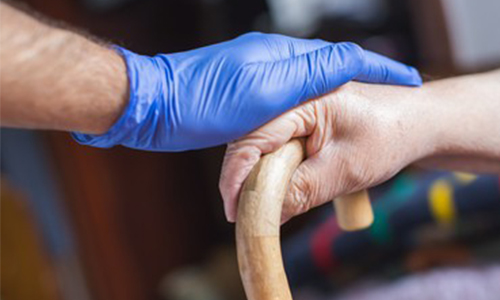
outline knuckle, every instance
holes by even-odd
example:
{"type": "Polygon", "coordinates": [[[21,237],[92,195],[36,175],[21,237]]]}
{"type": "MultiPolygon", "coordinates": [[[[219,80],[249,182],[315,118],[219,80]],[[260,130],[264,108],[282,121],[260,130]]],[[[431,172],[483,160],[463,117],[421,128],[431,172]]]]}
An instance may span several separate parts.
{"type": "Polygon", "coordinates": [[[359,73],[364,67],[365,59],[364,52],[363,48],[356,44],[351,42],[344,42],[336,45],[342,50],[339,51],[345,52],[344,54],[348,58],[345,63],[344,67],[346,72],[349,71],[353,74],[359,73]]]}
{"type": "Polygon", "coordinates": [[[344,42],[337,44],[337,45],[342,47],[356,55],[360,56],[361,57],[363,56],[364,52],[363,48],[357,44],[352,42],[344,42]]]}
{"type": "Polygon", "coordinates": [[[262,39],[266,39],[271,37],[272,35],[268,33],[265,33],[257,31],[253,31],[241,35],[236,39],[241,39],[249,42],[256,41],[261,41],[262,39]]]}
{"type": "Polygon", "coordinates": [[[231,155],[233,156],[232,159],[233,162],[238,164],[238,166],[249,166],[249,165],[253,166],[256,162],[260,158],[261,152],[258,147],[252,146],[251,145],[245,146],[241,145],[243,146],[234,149],[231,155]]]}
{"type": "Polygon", "coordinates": [[[264,33],[257,31],[253,31],[246,33],[240,36],[243,37],[253,37],[265,35],[264,33]]]}

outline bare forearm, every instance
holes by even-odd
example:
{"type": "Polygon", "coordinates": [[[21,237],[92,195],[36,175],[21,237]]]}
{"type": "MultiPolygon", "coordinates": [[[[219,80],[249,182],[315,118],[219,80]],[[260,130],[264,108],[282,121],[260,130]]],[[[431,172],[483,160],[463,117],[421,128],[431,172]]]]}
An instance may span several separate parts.
{"type": "Polygon", "coordinates": [[[428,103],[423,105],[428,113],[432,116],[434,123],[430,125],[435,133],[435,141],[436,149],[435,154],[419,163],[424,166],[471,171],[500,172],[500,70],[491,72],[459,77],[430,83],[424,86],[426,98],[421,100],[428,103]]]}
{"type": "Polygon", "coordinates": [[[103,133],[116,121],[126,105],[128,85],[125,65],[120,56],[107,47],[95,43],[73,32],[49,26],[1,2],[0,59],[2,63],[0,78],[1,82],[1,118],[2,126],[78,131],[90,133],[103,133]]]}

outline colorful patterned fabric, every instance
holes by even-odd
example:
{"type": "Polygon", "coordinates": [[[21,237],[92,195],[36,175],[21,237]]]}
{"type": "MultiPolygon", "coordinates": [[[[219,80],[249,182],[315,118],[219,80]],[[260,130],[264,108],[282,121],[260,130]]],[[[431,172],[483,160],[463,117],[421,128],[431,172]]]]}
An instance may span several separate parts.
{"type": "Polygon", "coordinates": [[[500,249],[500,231],[500,182],[498,176],[441,172],[421,174],[408,172],[400,175],[390,182],[370,191],[375,215],[375,222],[370,228],[362,231],[349,233],[340,231],[330,204],[322,211],[323,217],[283,244],[283,257],[291,286],[295,288],[307,284],[322,285],[329,288],[345,284],[363,276],[371,276],[374,272],[381,276],[394,277],[441,264],[452,265],[480,259],[491,260],[500,259],[500,251],[488,251],[488,249],[500,249]]]}

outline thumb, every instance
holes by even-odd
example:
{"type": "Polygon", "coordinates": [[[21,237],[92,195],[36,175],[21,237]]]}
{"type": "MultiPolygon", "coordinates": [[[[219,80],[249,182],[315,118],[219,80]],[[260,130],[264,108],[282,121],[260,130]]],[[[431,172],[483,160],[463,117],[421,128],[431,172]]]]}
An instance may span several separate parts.
{"type": "Polygon", "coordinates": [[[315,154],[307,158],[296,170],[290,182],[289,187],[284,203],[282,211],[282,224],[295,216],[306,212],[313,208],[321,205],[332,200],[337,196],[350,191],[352,187],[346,180],[348,176],[343,176],[345,159],[342,159],[342,150],[331,142],[315,154]]]}

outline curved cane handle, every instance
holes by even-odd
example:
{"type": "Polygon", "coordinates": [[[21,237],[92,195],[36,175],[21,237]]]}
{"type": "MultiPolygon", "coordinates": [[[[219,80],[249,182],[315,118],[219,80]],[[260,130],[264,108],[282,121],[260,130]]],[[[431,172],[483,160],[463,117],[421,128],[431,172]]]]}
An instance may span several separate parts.
{"type": "MultiPolygon", "coordinates": [[[[279,237],[280,233],[281,213],[282,206],[289,182],[295,170],[304,159],[305,147],[303,139],[294,139],[276,151],[264,156],[252,170],[244,185],[240,196],[236,226],[236,236],[239,268],[246,294],[249,300],[293,300],[285,273],[283,264],[279,237]]],[[[366,192],[355,193],[354,202],[349,195],[335,200],[339,223],[344,228],[351,230],[359,229],[369,226],[373,220],[373,215],[368,197],[366,192]]]]}

